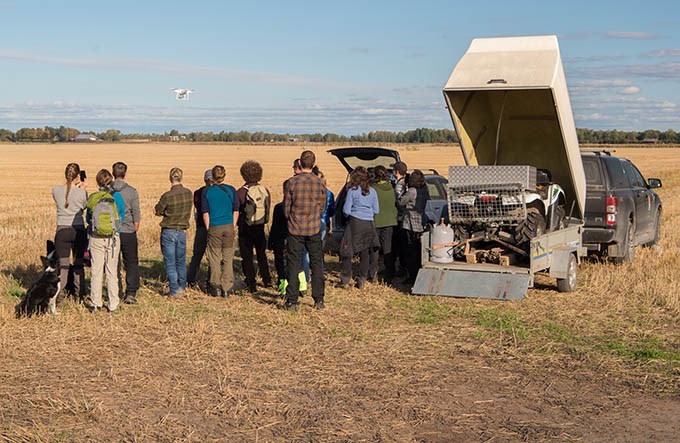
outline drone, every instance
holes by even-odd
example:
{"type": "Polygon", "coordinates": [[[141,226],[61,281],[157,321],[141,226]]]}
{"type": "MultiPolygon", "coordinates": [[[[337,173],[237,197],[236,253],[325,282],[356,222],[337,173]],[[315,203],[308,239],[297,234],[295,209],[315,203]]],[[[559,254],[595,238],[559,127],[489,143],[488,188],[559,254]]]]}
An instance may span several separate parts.
{"type": "Polygon", "coordinates": [[[191,89],[179,88],[173,88],[170,90],[176,94],[176,99],[179,100],[188,100],[189,98],[189,94],[193,93],[195,91],[191,89]]]}

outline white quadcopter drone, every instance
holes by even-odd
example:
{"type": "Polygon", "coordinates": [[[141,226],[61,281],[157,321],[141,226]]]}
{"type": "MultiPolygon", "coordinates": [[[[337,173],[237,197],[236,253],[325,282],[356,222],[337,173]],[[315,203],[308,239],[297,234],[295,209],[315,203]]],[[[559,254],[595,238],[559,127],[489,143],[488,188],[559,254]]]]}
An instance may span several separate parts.
{"type": "Polygon", "coordinates": [[[193,93],[195,91],[191,89],[179,88],[172,88],[171,91],[173,91],[176,95],[176,99],[179,100],[188,100],[189,98],[189,94],[193,93]]]}

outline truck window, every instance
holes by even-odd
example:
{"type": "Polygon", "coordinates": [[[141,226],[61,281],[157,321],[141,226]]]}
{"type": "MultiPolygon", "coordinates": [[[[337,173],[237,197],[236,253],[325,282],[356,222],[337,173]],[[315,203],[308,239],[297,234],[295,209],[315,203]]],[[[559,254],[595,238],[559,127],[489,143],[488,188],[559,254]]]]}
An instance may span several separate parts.
{"type": "Polygon", "coordinates": [[[586,157],[585,155],[582,159],[583,161],[584,171],[586,178],[586,185],[604,185],[603,181],[599,158],[592,156],[586,157]]]}
{"type": "Polygon", "coordinates": [[[624,171],[621,160],[617,158],[608,157],[602,159],[605,163],[608,171],[611,184],[613,189],[629,188],[630,186],[628,179],[624,171]]]}
{"type": "Polygon", "coordinates": [[[622,161],[624,170],[629,179],[630,183],[632,187],[647,187],[644,179],[640,173],[634,165],[628,160],[622,161]]]}
{"type": "Polygon", "coordinates": [[[442,190],[435,179],[427,182],[427,187],[430,198],[431,199],[446,199],[446,195],[442,193],[442,190]]]}

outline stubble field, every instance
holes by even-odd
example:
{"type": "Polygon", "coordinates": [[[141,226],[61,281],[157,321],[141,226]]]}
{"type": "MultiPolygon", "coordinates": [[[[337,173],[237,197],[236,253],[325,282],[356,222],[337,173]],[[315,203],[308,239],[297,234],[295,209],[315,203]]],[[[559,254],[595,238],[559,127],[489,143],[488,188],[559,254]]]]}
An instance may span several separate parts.
{"type": "MultiPolygon", "coordinates": [[[[662,178],[663,219],[660,249],[638,249],[634,265],[619,266],[593,261],[581,263],[578,290],[571,294],[556,293],[551,280],[542,278],[524,301],[508,302],[408,296],[405,288],[373,284],[362,290],[343,291],[332,287],[338,276],[337,257],[328,256],[326,311],[314,312],[310,297],[303,298],[300,313],[278,310],[281,301],[270,288],[251,296],[215,299],[191,290],[177,302],[158,295],[165,290],[159,243],[160,228],[151,208],[169,185],[166,173],[174,165],[184,169],[185,185],[194,190],[202,184],[202,172],[215,164],[225,164],[229,183],[240,187],[239,164],[251,158],[264,165],[264,183],[279,201],[282,181],[292,174],[291,163],[305,147],[313,150],[333,192],[339,191],[347,173],[326,151],[334,146],[143,144],[0,144],[0,409],[0,439],[15,442],[54,441],[675,441],[680,433],[680,204],[680,149],[652,148],[618,149],[617,154],[633,159],[645,176],[662,178]],[[98,170],[120,160],[129,164],[129,182],[139,190],[143,217],[140,236],[142,286],[136,306],[123,306],[118,314],[91,314],[82,306],[68,300],[57,316],[14,319],[14,304],[35,279],[46,239],[54,236],[55,214],[50,187],[62,183],[64,166],[74,160],[93,178],[98,170]]],[[[449,164],[463,164],[457,146],[396,146],[410,168],[435,168],[444,173],[449,164]]]]}

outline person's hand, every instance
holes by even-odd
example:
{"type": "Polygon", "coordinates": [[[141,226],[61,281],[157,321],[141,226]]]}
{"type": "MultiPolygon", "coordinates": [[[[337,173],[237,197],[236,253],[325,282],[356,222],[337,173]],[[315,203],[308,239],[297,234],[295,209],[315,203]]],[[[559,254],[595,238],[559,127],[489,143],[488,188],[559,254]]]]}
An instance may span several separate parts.
{"type": "Polygon", "coordinates": [[[84,190],[87,188],[87,180],[83,180],[85,181],[80,181],[80,184],[79,182],[78,187],[84,190]]]}

